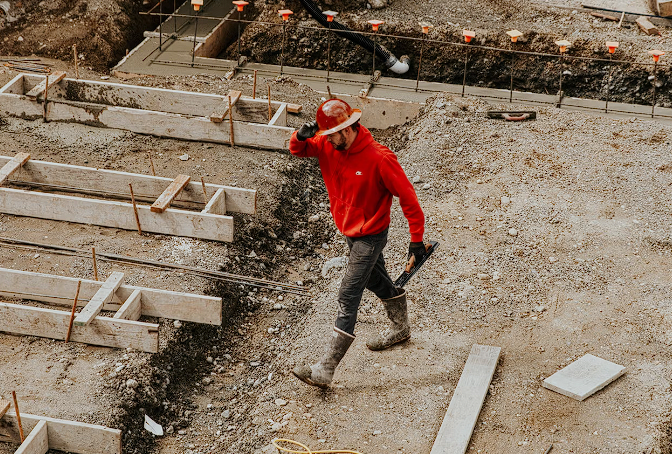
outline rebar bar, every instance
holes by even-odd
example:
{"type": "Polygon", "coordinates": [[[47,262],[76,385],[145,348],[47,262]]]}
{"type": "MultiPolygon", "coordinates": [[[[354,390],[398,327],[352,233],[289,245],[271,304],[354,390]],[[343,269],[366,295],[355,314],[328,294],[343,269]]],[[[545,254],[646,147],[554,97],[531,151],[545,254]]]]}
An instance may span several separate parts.
{"type": "Polygon", "coordinates": [[[655,114],[656,94],[657,74],[657,61],[655,61],[654,64],[654,71],[653,88],[653,92],[652,109],[651,116],[653,119],[655,114]]]}
{"type": "Polygon", "coordinates": [[[192,51],[192,59],[191,66],[193,69],[195,57],[195,51],[197,34],[198,20],[199,16],[198,15],[199,11],[196,11],[195,22],[194,37],[192,51]]]}
{"type": "Polygon", "coordinates": [[[606,90],[605,112],[606,113],[608,113],[608,106],[610,95],[610,87],[612,75],[611,52],[610,55],[610,60],[608,76],[606,90]]]}
{"type": "MultiPolygon", "coordinates": [[[[162,51],[162,39],[163,35],[162,30],[162,26],[163,22],[160,16],[159,23],[159,50],[162,51]]],[[[160,14],[162,14],[162,8],[163,0],[159,0],[159,6],[160,14]]]]}
{"type": "Polygon", "coordinates": [[[280,75],[284,74],[283,73],[284,65],[284,51],[285,45],[286,25],[286,21],[283,20],[282,38],[281,51],[281,60],[280,75]]]}
{"type": "Polygon", "coordinates": [[[415,89],[416,93],[418,91],[419,81],[421,70],[423,51],[425,34],[423,33],[422,39],[420,43],[420,51],[419,56],[418,71],[416,81],[416,85],[415,89]]]}
{"type": "Polygon", "coordinates": [[[466,78],[467,71],[467,67],[469,52],[469,47],[465,47],[465,59],[463,75],[462,93],[461,96],[463,97],[465,96],[466,78]]]}
{"type": "Polygon", "coordinates": [[[330,62],[331,58],[330,57],[331,53],[330,51],[332,34],[331,27],[331,22],[329,22],[327,37],[328,39],[327,62],[327,75],[326,79],[328,83],[329,82],[330,70],[330,62]]]}
{"type": "Polygon", "coordinates": [[[561,108],[562,100],[563,96],[562,89],[563,76],[564,68],[564,53],[562,53],[560,57],[560,69],[559,84],[558,101],[556,105],[557,108],[561,108]]]}

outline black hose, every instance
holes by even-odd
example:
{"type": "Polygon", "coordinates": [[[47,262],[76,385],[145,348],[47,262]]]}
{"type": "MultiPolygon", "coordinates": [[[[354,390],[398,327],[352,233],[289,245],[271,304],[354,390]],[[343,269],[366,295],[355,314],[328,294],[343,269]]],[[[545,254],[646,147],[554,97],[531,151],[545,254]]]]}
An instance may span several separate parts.
{"type": "MultiPolygon", "coordinates": [[[[301,4],[305,7],[313,18],[326,28],[331,24],[331,29],[337,34],[361,46],[370,52],[375,52],[376,56],[380,58],[386,67],[390,68],[400,61],[384,47],[377,43],[375,43],[367,37],[353,31],[348,27],[336,21],[328,22],[326,17],[316,4],[311,0],[300,0],[301,4]]],[[[402,56],[402,61],[405,59],[402,56]]]]}

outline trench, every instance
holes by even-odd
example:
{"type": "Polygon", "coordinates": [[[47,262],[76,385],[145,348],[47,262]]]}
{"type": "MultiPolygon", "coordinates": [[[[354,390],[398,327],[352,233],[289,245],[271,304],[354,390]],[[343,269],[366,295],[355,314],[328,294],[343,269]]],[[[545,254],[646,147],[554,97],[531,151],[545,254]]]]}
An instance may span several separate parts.
{"type": "MultiPolygon", "coordinates": [[[[223,298],[223,324],[219,327],[185,322],[173,332],[166,346],[128,374],[140,383],[135,390],[127,390],[121,384],[126,377],[118,377],[107,386],[118,395],[118,405],[113,411],[113,427],[122,430],[124,452],[128,454],[145,454],[156,449],[156,442],[152,435],[143,428],[144,415],[148,414],[165,429],[176,432],[190,427],[197,406],[194,401],[196,394],[206,392],[207,378],[214,371],[221,372],[235,365],[227,362],[227,356],[239,357],[238,352],[250,348],[238,330],[244,322],[255,324],[255,317],[264,317],[264,308],[252,287],[216,281],[211,281],[204,294],[223,298]],[[205,360],[209,357],[215,360],[211,363],[205,360]]],[[[238,215],[236,237],[230,248],[228,258],[224,258],[226,271],[262,277],[281,279],[287,264],[299,257],[312,257],[317,244],[328,243],[336,232],[328,216],[322,216],[320,222],[306,222],[310,215],[324,208],[319,205],[326,200],[326,190],[320,180],[319,169],[316,162],[307,159],[301,166],[291,163],[283,173],[284,184],[278,188],[278,197],[275,210],[269,218],[262,221],[253,216],[238,215]],[[259,258],[253,260],[245,257],[250,250],[254,250],[259,258]],[[282,245],[286,253],[278,253],[278,245],[282,245]],[[234,256],[242,257],[242,261],[230,260],[234,256]]],[[[303,304],[292,310],[288,320],[296,324],[308,311],[311,305],[303,304]]],[[[270,362],[272,358],[261,355],[261,360],[270,362]]]]}

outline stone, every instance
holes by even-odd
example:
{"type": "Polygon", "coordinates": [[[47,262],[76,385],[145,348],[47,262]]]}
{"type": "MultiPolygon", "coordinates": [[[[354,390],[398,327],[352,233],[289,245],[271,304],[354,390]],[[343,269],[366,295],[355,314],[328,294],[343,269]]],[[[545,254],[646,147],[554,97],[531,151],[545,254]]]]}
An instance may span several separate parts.
{"type": "Polygon", "coordinates": [[[510,228],[508,231],[508,235],[513,236],[515,236],[514,237],[518,235],[518,233],[517,229],[513,228],[510,228]]]}
{"type": "Polygon", "coordinates": [[[491,279],[491,276],[487,274],[483,273],[478,273],[480,274],[477,274],[478,279],[483,280],[487,280],[491,279]]]}
{"type": "Polygon", "coordinates": [[[125,384],[127,388],[132,389],[138,388],[139,384],[136,380],[131,378],[132,379],[128,379],[125,384]]]}
{"type": "Polygon", "coordinates": [[[423,191],[424,190],[427,190],[431,188],[431,184],[429,183],[427,183],[422,186],[423,191]]]}
{"type": "Polygon", "coordinates": [[[231,414],[230,410],[227,409],[222,412],[222,416],[224,419],[228,419],[231,415],[231,414]]]}
{"type": "Polygon", "coordinates": [[[500,200],[501,204],[501,206],[506,206],[510,204],[511,203],[511,199],[507,196],[502,196],[500,200]]]}
{"type": "Polygon", "coordinates": [[[287,401],[283,399],[279,398],[277,399],[275,399],[274,403],[278,406],[283,406],[287,405],[287,401]]]}
{"type": "Polygon", "coordinates": [[[210,385],[212,383],[212,379],[209,377],[205,377],[202,379],[202,383],[205,385],[210,385]]]}
{"type": "Polygon", "coordinates": [[[189,160],[190,156],[189,155],[185,153],[186,154],[184,154],[180,156],[179,155],[179,159],[182,161],[186,161],[189,160]]]}
{"type": "Polygon", "coordinates": [[[420,183],[421,181],[421,177],[419,176],[414,176],[412,181],[415,185],[415,183],[420,183]]]}
{"type": "Polygon", "coordinates": [[[326,277],[328,272],[333,268],[342,268],[346,266],[348,262],[348,258],[344,256],[342,257],[336,257],[331,259],[324,264],[322,270],[322,277],[326,277]]]}
{"type": "Polygon", "coordinates": [[[589,354],[587,354],[549,377],[543,381],[542,386],[546,388],[575,399],[581,401],[593,394],[618,378],[625,373],[625,367],[589,354]]]}

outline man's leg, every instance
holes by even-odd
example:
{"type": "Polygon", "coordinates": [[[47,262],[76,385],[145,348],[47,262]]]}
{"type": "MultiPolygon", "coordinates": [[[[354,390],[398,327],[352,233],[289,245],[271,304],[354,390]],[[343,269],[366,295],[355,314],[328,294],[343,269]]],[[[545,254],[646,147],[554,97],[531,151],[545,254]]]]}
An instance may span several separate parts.
{"type": "Polygon", "coordinates": [[[325,354],[319,362],[311,366],[298,366],[294,368],[293,372],[296,377],[311,385],[322,387],[326,387],[331,383],[335,369],[347,351],[354,339],[354,329],[357,317],[357,312],[363,292],[366,287],[372,272],[386,243],[386,231],[381,234],[359,238],[346,238],[350,251],[350,258],[339,292],[338,300],[339,304],[338,313],[333,333],[325,354]]]}

